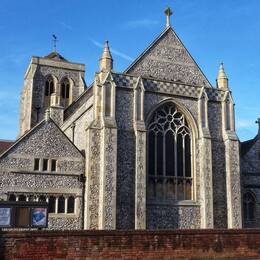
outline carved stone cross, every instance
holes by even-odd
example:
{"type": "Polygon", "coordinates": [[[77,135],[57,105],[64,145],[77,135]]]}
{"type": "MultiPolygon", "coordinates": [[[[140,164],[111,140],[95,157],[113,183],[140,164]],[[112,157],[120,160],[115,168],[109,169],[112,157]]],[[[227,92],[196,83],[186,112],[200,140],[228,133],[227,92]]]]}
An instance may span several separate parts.
{"type": "Polygon", "coordinates": [[[56,35],[54,34],[52,35],[53,41],[53,51],[56,52],[57,42],[58,40],[56,35]]]}
{"type": "Polygon", "coordinates": [[[170,16],[173,14],[170,8],[168,7],[167,7],[164,12],[166,16],[166,27],[170,27],[170,16]]]}

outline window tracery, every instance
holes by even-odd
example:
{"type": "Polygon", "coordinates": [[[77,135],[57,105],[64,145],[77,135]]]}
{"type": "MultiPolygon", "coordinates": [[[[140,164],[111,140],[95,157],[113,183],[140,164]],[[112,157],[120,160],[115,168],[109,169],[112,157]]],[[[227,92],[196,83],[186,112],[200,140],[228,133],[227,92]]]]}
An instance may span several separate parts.
{"type": "Polygon", "coordinates": [[[175,105],[171,103],[167,103],[157,109],[152,116],[148,125],[148,199],[163,201],[167,200],[171,201],[188,200],[192,200],[192,189],[191,144],[191,130],[184,115],[179,111],[175,105]]]}

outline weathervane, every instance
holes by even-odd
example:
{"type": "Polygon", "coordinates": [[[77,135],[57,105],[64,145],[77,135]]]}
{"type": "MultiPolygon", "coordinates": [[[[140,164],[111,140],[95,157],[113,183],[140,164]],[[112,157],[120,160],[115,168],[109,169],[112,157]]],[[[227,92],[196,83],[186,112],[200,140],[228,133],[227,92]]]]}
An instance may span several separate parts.
{"type": "Polygon", "coordinates": [[[52,38],[53,42],[53,51],[56,52],[57,43],[58,39],[57,41],[57,37],[54,33],[52,36],[53,40],[52,38]]]}
{"type": "Polygon", "coordinates": [[[173,14],[170,8],[168,7],[167,7],[164,12],[166,16],[166,27],[170,27],[170,16],[173,14]]]}

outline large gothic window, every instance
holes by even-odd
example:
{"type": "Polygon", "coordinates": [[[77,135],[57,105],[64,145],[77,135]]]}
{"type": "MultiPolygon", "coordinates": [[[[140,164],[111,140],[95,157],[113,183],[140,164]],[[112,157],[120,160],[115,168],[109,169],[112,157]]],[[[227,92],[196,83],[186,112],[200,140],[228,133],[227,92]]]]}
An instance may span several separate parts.
{"type": "Polygon", "coordinates": [[[244,194],[243,199],[243,205],[244,217],[244,221],[248,222],[249,221],[254,221],[256,217],[256,202],[255,198],[251,192],[248,192],[244,194]]]}
{"type": "Polygon", "coordinates": [[[167,201],[192,200],[192,173],[191,150],[191,130],[184,115],[180,112],[174,104],[170,103],[166,103],[156,110],[153,114],[148,124],[148,200],[167,201]]]}

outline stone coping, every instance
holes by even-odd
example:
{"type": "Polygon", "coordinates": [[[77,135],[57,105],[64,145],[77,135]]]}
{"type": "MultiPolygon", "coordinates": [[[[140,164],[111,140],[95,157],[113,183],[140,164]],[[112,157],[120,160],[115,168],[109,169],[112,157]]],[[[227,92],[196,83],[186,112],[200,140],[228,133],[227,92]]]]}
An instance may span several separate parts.
{"type": "Polygon", "coordinates": [[[248,234],[248,235],[252,234],[260,236],[260,228],[254,228],[250,229],[178,229],[172,230],[174,229],[160,230],[64,230],[60,231],[56,230],[38,230],[28,231],[24,230],[20,231],[8,231],[0,230],[0,238],[9,238],[13,237],[17,238],[32,237],[55,237],[59,236],[63,237],[68,236],[126,236],[133,236],[138,235],[136,236],[145,235],[150,236],[173,235],[188,235],[192,236],[201,235],[237,235],[248,234]]]}

